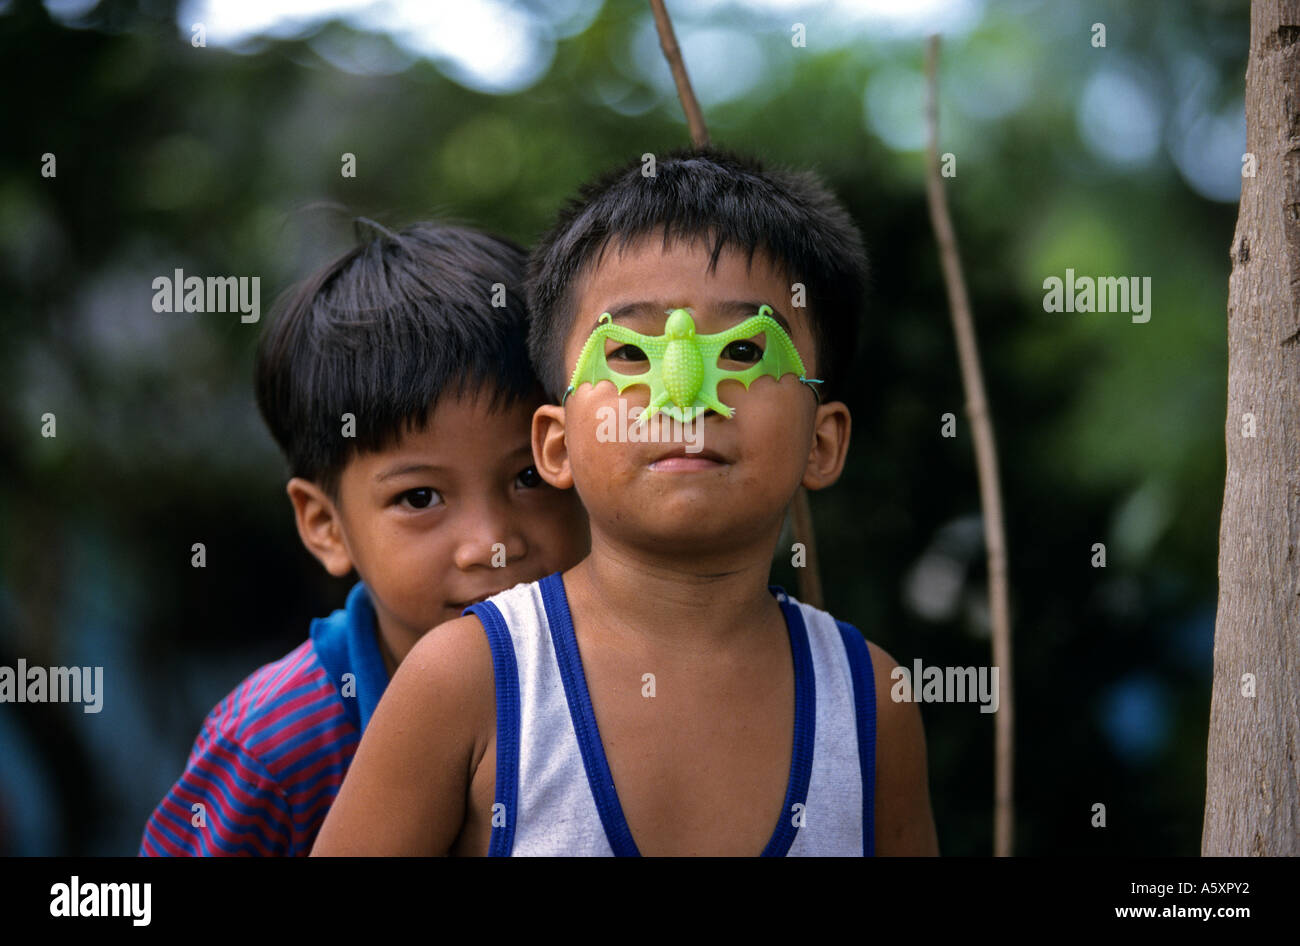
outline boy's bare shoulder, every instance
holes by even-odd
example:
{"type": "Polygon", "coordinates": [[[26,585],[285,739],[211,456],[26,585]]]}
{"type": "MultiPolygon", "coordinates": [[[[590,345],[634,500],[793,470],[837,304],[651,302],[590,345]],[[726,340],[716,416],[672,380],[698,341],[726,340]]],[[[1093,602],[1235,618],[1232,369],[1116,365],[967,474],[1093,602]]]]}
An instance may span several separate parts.
{"type": "Polygon", "coordinates": [[[338,795],[321,828],[313,850],[314,855],[444,854],[450,851],[465,823],[468,788],[492,732],[495,709],[491,654],[482,626],[475,616],[453,619],[427,632],[400,663],[374,713],[338,795]]]}
{"type": "Polygon", "coordinates": [[[900,664],[885,650],[871,641],[867,641],[874,675],[877,710],[878,754],[888,753],[892,757],[909,749],[919,749],[924,764],[924,735],[919,707],[914,701],[895,701],[890,694],[895,682],[891,674],[900,664]]]}
{"type": "Polygon", "coordinates": [[[472,662],[479,664],[478,669],[491,671],[491,653],[482,623],[477,616],[471,614],[455,618],[435,627],[419,639],[408,654],[403,663],[414,660],[418,665],[428,668],[436,668],[445,664],[448,657],[454,656],[471,658],[472,662]]]}
{"type": "Polygon", "coordinates": [[[420,704],[434,716],[449,704],[469,712],[466,718],[477,723],[491,722],[495,719],[494,672],[490,647],[482,623],[475,615],[466,615],[437,626],[420,638],[399,666],[390,685],[400,692],[420,697],[420,704]],[[483,712],[490,714],[490,718],[483,717],[483,712]]]}
{"type": "MultiPolygon", "coordinates": [[[[880,646],[869,640],[866,641],[870,654],[875,684],[878,725],[886,720],[895,725],[902,721],[908,707],[915,709],[915,703],[895,702],[890,696],[890,690],[893,685],[892,672],[896,667],[900,666],[899,662],[880,646]]],[[[919,720],[919,711],[915,714],[919,720]]]]}
{"type": "Polygon", "coordinates": [[[887,651],[868,640],[875,683],[876,703],[876,773],[875,800],[876,854],[881,855],[937,855],[939,851],[929,795],[925,736],[919,705],[915,702],[893,701],[891,694],[893,679],[890,674],[899,664],[887,651]]]}

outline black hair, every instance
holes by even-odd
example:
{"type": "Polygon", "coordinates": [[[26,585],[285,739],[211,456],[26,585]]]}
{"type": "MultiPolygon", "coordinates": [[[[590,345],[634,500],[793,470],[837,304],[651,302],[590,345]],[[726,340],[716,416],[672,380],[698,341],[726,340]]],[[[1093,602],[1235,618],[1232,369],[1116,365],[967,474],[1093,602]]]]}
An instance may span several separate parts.
{"type": "Polygon", "coordinates": [[[804,283],[823,393],[832,398],[856,354],[858,324],[866,293],[867,261],[860,232],[842,205],[816,175],[808,171],[763,168],[758,159],[711,147],[678,149],[656,158],[653,176],[644,173],[641,157],[588,182],[561,210],[556,224],[543,236],[528,259],[527,290],[531,320],[528,343],[534,368],[551,397],[559,399],[567,385],[563,361],[564,344],[577,313],[572,312],[578,280],[616,240],[619,249],[662,228],[665,248],[674,240],[713,239],[709,269],[713,269],[724,246],[746,251],[751,266],[755,252],[761,250],[794,282],[804,283]]]}
{"type": "Polygon", "coordinates": [[[292,475],[309,479],[336,497],[341,470],[356,454],[386,449],[406,432],[424,429],[439,397],[485,390],[494,409],[541,393],[528,359],[525,339],[527,316],[522,284],[526,253],[513,242],[465,227],[420,222],[395,233],[371,224],[380,234],[361,243],[287,291],[275,305],[275,314],[258,347],[255,382],[258,407],[289,463],[292,475]],[[355,417],[355,436],[344,436],[344,413],[355,417]]]}

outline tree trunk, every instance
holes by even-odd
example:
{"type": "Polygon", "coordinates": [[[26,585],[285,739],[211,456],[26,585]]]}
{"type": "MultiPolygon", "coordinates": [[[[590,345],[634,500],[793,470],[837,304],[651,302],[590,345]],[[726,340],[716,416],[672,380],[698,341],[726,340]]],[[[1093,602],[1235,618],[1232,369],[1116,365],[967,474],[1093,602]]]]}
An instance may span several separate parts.
{"type": "Polygon", "coordinates": [[[1232,261],[1228,306],[1229,375],[1226,432],[1227,469],[1220,535],[1219,586],[1202,855],[1300,855],[1300,0],[1256,0],[1251,9],[1251,43],[1246,81],[1247,152],[1237,226],[1230,254],[1232,261]],[[1253,154],[1256,174],[1248,177],[1253,154]]]}

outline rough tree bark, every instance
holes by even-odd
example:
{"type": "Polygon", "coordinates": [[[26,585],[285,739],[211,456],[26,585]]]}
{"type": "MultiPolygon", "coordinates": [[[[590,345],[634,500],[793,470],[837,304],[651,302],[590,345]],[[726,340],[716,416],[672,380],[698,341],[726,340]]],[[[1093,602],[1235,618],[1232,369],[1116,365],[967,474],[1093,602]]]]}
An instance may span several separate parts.
{"type": "Polygon", "coordinates": [[[1202,855],[1300,855],[1300,0],[1256,0],[1251,9],[1251,44],[1246,78],[1247,172],[1253,154],[1256,176],[1244,176],[1233,248],[1228,308],[1229,369],[1226,432],[1227,469],[1220,535],[1219,586],[1202,855]]]}

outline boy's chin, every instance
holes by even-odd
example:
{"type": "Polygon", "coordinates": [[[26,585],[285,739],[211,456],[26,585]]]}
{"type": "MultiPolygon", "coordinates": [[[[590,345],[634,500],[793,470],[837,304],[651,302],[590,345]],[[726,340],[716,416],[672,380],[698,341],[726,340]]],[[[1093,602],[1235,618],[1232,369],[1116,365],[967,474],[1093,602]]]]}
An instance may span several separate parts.
{"type": "MultiPolygon", "coordinates": [[[[739,510],[733,515],[730,510],[702,510],[698,508],[672,509],[673,503],[665,503],[664,508],[654,509],[630,522],[624,512],[621,518],[606,521],[603,530],[608,538],[619,544],[645,551],[655,556],[684,561],[703,562],[713,558],[735,558],[738,552],[769,544],[777,533],[761,527],[766,517],[755,516],[753,509],[739,510]]],[[[762,554],[770,557],[772,549],[763,547],[762,554]]]]}

